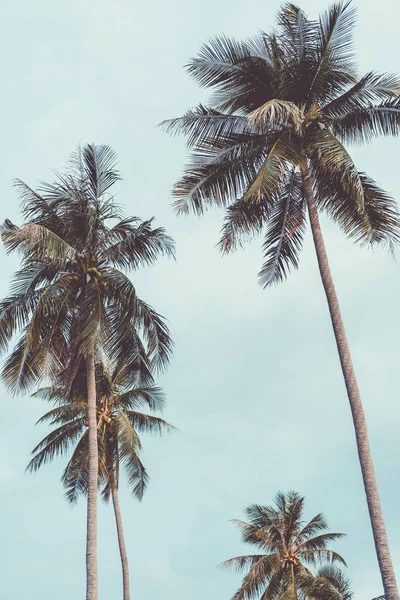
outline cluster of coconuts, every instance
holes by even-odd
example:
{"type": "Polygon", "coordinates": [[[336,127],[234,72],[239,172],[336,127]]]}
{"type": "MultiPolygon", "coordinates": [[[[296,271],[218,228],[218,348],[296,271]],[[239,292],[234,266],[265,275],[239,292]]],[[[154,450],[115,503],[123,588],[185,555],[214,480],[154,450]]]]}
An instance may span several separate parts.
{"type": "Polygon", "coordinates": [[[91,279],[96,281],[100,286],[104,288],[107,286],[106,282],[101,280],[102,275],[100,271],[94,266],[90,267],[88,265],[88,259],[82,253],[77,253],[75,259],[71,261],[70,265],[74,270],[77,266],[77,272],[74,272],[72,276],[72,280],[78,281],[81,277],[85,275],[89,275],[91,279]]]}
{"type": "Polygon", "coordinates": [[[299,561],[297,555],[294,553],[292,552],[282,557],[284,561],[294,565],[294,566],[298,566],[299,565],[299,561]]]}

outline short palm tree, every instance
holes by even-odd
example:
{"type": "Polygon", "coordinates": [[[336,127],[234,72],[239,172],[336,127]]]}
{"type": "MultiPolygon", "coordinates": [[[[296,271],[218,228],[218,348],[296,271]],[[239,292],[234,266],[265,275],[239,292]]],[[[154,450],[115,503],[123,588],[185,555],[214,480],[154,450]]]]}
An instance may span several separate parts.
{"type": "Polygon", "coordinates": [[[285,494],[278,492],[273,506],[250,505],[246,510],[248,521],[234,520],[240,530],[243,542],[251,544],[261,551],[261,554],[238,556],[222,563],[222,567],[233,568],[239,571],[247,571],[242,584],[231,600],[249,600],[261,598],[261,600],[274,600],[278,598],[297,599],[304,589],[310,590],[314,579],[308,567],[318,564],[329,563],[345,563],[344,559],[336,552],[327,548],[329,543],[342,537],[343,534],[325,532],[328,528],[322,513],[317,515],[307,523],[303,519],[304,498],[294,491],[285,494]]]}
{"type": "Polygon", "coordinates": [[[337,565],[333,564],[326,564],[318,569],[310,579],[303,587],[301,594],[308,600],[352,600],[353,596],[349,579],[337,565]]]}
{"type": "Polygon", "coordinates": [[[399,600],[369,444],[364,412],[319,221],[319,213],[325,213],[338,224],[346,235],[358,242],[371,245],[382,243],[392,248],[399,240],[400,215],[391,197],[366,173],[359,172],[345,146],[349,142],[364,143],[380,135],[398,135],[400,120],[400,82],[397,76],[370,72],[359,78],[354,58],[352,40],[354,12],[349,1],[336,3],[315,22],[296,6],[287,2],[278,13],[278,28],[271,34],[261,33],[251,40],[241,42],[222,36],[208,43],[188,65],[189,72],[201,86],[215,89],[209,107],[201,105],[180,118],[167,121],[162,125],[169,132],[186,134],[193,158],[173,190],[177,213],[202,213],[213,204],[227,209],[219,248],[226,254],[254,235],[264,232],[264,262],[258,279],[264,287],[281,282],[292,268],[297,268],[306,228],[308,215],[321,277],[327,300],[353,419],[362,474],[380,570],[387,600],[399,600]]]}
{"type": "MultiPolygon", "coordinates": [[[[102,491],[103,498],[107,503],[112,497],[120,552],[123,578],[123,600],[130,600],[129,570],[127,553],[125,544],[118,492],[121,466],[125,470],[129,486],[133,495],[141,501],[148,482],[148,475],[140,459],[141,443],[138,433],[144,432],[160,434],[173,429],[165,420],[137,411],[145,404],[151,411],[162,410],[164,403],[163,395],[157,386],[140,386],[140,382],[134,387],[130,381],[126,388],[127,374],[121,363],[111,368],[105,366],[104,362],[96,362],[97,427],[99,458],[98,486],[102,491]]],[[[72,503],[76,503],[80,494],[88,494],[88,479],[89,457],[88,452],[87,387],[85,370],[81,368],[67,398],[62,379],[59,385],[38,390],[34,395],[54,403],[54,408],[39,419],[38,423],[46,422],[55,427],[33,450],[33,457],[26,469],[36,471],[59,454],[65,455],[74,444],[74,450],[62,476],[62,481],[66,489],[66,497],[72,503]]]]}
{"type": "Polygon", "coordinates": [[[87,600],[98,600],[97,555],[97,500],[98,464],[96,401],[95,357],[101,347],[113,362],[123,359],[125,371],[135,377],[140,364],[142,382],[154,368],[164,368],[171,354],[172,342],[163,318],[137,296],[135,287],[121,269],[133,269],[153,263],[160,255],[172,255],[174,251],[173,241],[162,228],[152,228],[152,220],[142,222],[137,218],[122,218],[121,211],[110,192],[113,185],[119,178],[115,155],[108,146],[87,145],[72,157],[66,175],[59,175],[55,184],[42,184],[42,190],[35,191],[21,181],[16,182],[22,196],[22,212],[26,222],[19,228],[7,219],[2,228],[2,238],[8,252],[19,251],[22,255],[22,268],[15,275],[10,296],[0,303],[0,350],[7,350],[16,332],[21,331],[20,338],[5,364],[2,377],[14,392],[28,390],[44,377],[54,380],[63,371],[67,388],[71,387],[82,364],[87,371],[88,465],[87,563],[87,600]]]}

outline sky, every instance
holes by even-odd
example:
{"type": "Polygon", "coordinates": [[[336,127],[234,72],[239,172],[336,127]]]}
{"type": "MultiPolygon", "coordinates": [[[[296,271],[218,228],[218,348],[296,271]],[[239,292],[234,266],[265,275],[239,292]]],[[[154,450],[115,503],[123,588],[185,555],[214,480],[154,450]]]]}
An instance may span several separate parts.
{"type": "MultiPolygon", "coordinates": [[[[176,218],[171,207],[170,189],[182,170],[186,157],[183,139],[172,139],[155,127],[161,120],[178,115],[208,97],[189,78],[183,67],[205,41],[221,32],[240,39],[273,27],[279,0],[218,0],[77,1],[21,0],[1,3],[2,141],[0,148],[0,221],[7,217],[19,222],[19,200],[11,181],[18,177],[34,187],[42,180],[52,180],[79,143],[107,143],[119,154],[122,180],[117,187],[117,198],[129,215],[156,219],[177,241],[177,262],[166,259],[132,276],[139,295],[167,317],[175,343],[175,354],[167,374],[160,379],[168,400],[164,415],[180,432],[160,439],[145,437],[143,459],[152,479],[142,503],[136,502],[122,485],[121,504],[131,571],[132,597],[150,600],[221,600],[231,598],[241,578],[217,567],[224,560],[247,551],[230,519],[239,518],[250,503],[270,504],[276,492],[294,489],[306,497],[306,518],[323,511],[332,530],[348,534],[334,547],[346,558],[356,600],[369,600],[382,592],[357,457],[351,417],[309,230],[298,270],[283,285],[264,291],[256,283],[261,261],[261,239],[230,257],[221,257],[215,247],[223,214],[215,209],[203,217],[176,218]]],[[[72,508],[64,499],[60,478],[66,459],[59,458],[36,475],[23,473],[31,450],[48,430],[33,425],[47,407],[37,399],[12,396],[0,386],[0,496],[2,539],[0,600],[84,598],[85,581],[85,501],[72,508]]],[[[400,581],[400,524],[398,502],[400,494],[399,410],[398,406],[400,266],[383,250],[359,249],[343,237],[337,226],[321,221],[367,417],[371,445],[394,564],[400,581]]],[[[398,71],[399,0],[358,0],[356,39],[360,71],[398,71]]],[[[121,574],[112,508],[101,503],[99,515],[99,600],[122,598],[121,574]]],[[[352,149],[355,161],[395,197],[400,197],[398,173],[399,140],[375,140],[369,147],[352,149]]],[[[0,297],[5,296],[17,261],[1,251],[0,297]]],[[[304,0],[301,6],[314,17],[327,6],[324,0],[304,0]]]]}

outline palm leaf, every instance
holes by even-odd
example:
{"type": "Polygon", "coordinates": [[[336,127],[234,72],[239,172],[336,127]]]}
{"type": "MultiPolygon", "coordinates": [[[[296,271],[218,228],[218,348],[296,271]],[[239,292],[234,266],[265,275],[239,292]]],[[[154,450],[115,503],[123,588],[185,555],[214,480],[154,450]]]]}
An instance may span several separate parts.
{"type": "Polygon", "coordinates": [[[302,191],[302,182],[300,174],[294,171],[287,177],[278,197],[273,206],[267,222],[267,229],[263,246],[265,262],[259,274],[259,282],[263,287],[280,282],[287,277],[290,267],[298,268],[298,254],[301,249],[305,230],[305,206],[302,191]]]}

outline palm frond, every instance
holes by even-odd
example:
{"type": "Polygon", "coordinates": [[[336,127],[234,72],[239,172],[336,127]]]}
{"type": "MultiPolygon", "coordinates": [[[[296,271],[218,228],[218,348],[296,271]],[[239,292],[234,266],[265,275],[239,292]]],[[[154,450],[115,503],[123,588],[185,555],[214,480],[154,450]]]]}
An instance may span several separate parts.
{"type": "Polygon", "coordinates": [[[173,190],[174,206],[177,214],[187,214],[193,212],[200,215],[213,205],[225,207],[243,195],[250,184],[257,176],[259,170],[265,161],[265,138],[259,135],[225,138],[222,143],[215,145],[212,139],[205,145],[195,150],[192,156],[192,160],[185,170],[185,174],[175,185],[173,190]]]}
{"type": "Polygon", "coordinates": [[[164,420],[159,418],[135,411],[125,409],[123,413],[126,417],[133,428],[138,432],[155,433],[161,435],[164,433],[171,433],[177,429],[164,420]]]}
{"type": "Polygon", "coordinates": [[[42,440],[32,451],[33,457],[27,466],[27,470],[35,472],[43,465],[51,461],[55,456],[64,454],[82,433],[82,430],[84,426],[84,420],[82,417],[81,419],[66,423],[55,429],[42,440]]]}
{"type": "Polygon", "coordinates": [[[117,420],[120,453],[119,451],[120,459],[128,478],[128,483],[131,489],[132,494],[141,500],[149,480],[147,472],[140,460],[138,453],[141,447],[140,441],[135,431],[124,413],[120,413],[117,420]]]}
{"type": "Polygon", "coordinates": [[[342,570],[335,565],[324,565],[317,570],[316,577],[316,581],[317,583],[319,578],[329,582],[337,591],[339,595],[340,600],[351,600],[353,594],[351,588],[351,583],[348,577],[344,574],[342,570]]]}
{"type": "Polygon", "coordinates": [[[132,389],[122,393],[118,397],[118,405],[124,409],[130,409],[134,410],[141,407],[146,404],[147,404],[150,409],[154,411],[163,410],[165,403],[165,396],[161,388],[154,386],[150,386],[148,387],[140,387],[132,389]]]}
{"type": "Polygon", "coordinates": [[[72,259],[75,254],[75,250],[61,238],[50,230],[43,226],[35,223],[29,223],[20,227],[11,229],[4,224],[1,229],[1,236],[7,253],[9,254],[17,250],[22,253],[23,257],[28,260],[31,257],[36,260],[53,260],[61,268],[65,267],[67,260],[72,259]]]}
{"type": "Polygon", "coordinates": [[[400,132],[400,98],[390,99],[378,105],[371,105],[364,108],[358,109],[343,116],[338,117],[331,120],[332,131],[342,140],[346,143],[360,143],[362,144],[370,142],[373,138],[381,136],[398,136],[400,132]]]}
{"type": "MultiPolygon", "coordinates": [[[[175,255],[175,244],[173,239],[167,235],[164,228],[158,228],[152,229],[153,218],[139,224],[121,239],[110,245],[100,252],[99,260],[119,268],[136,269],[144,265],[152,265],[159,257],[164,255],[174,257],[175,255]]],[[[114,239],[116,236],[114,230],[114,239]]]]}
{"type": "Polygon", "coordinates": [[[394,199],[386,192],[371,178],[367,174],[360,172],[359,177],[363,187],[364,209],[361,214],[355,205],[352,197],[348,195],[347,188],[343,188],[339,173],[336,177],[325,174],[323,170],[317,167],[312,171],[319,205],[341,228],[346,235],[361,245],[366,244],[373,246],[377,244],[385,244],[392,252],[399,241],[400,215],[394,199]]]}
{"type": "Polygon", "coordinates": [[[302,247],[305,228],[305,204],[303,199],[301,175],[293,170],[286,178],[278,197],[273,206],[267,222],[267,227],[263,247],[265,262],[259,274],[259,282],[263,287],[280,282],[287,277],[290,267],[298,268],[299,253],[302,247]]]}
{"type": "Polygon", "coordinates": [[[263,203],[250,203],[241,199],[236,202],[227,208],[225,217],[221,232],[221,237],[218,246],[221,252],[225,254],[243,246],[245,242],[251,240],[256,235],[261,232],[267,221],[273,205],[267,205],[263,203]]]}
{"type": "Polygon", "coordinates": [[[258,555],[247,555],[235,557],[227,560],[220,564],[220,568],[227,569],[232,569],[238,572],[249,569],[252,567],[265,557],[259,553],[258,555]]]}
{"type": "Polygon", "coordinates": [[[86,429],[75,448],[73,453],[64,471],[61,479],[65,489],[66,489],[65,496],[68,501],[72,504],[76,503],[80,495],[87,494],[89,469],[89,453],[88,432],[86,429]]]}
{"type": "Polygon", "coordinates": [[[344,559],[337,552],[329,550],[323,549],[313,549],[311,550],[303,550],[299,551],[299,555],[304,562],[312,565],[319,564],[325,562],[332,562],[330,563],[338,562],[346,566],[347,565],[344,559]]]}
{"type": "Polygon", "coordinates": [[[361,110],[366,109],[397,98],[400,91],[400,80],[397,75],[389,74],[382,74],[372,71],[367,73],[357,81],[343,93],[337,96],[323,107],[323,114],[330,119],[340,119],[361,110]]]}
{"type": "Polygon", "coordinates": [[[264,44],[251,42],[239,42],[224,36],[219,36],[210,41],[200,49],[197,57],[191,60],[187,66],[190,75],[203,87],[213,87],[215,91],[212,101],[213,105],[223,105],[224,110],[237,111],[243,109],[248,112],[274,96],[274,84],[276,77],[273,66],[269,56],[268,46],[264,44]]]}
{"type": "Polygon", "coordinates": [[[318,32],[316,36],[317,44],[316,52],[317,58],[315,72],[307,96],[307,104],[308,108],[315,101],[320,102],[334,94],[336,95],[347,85],[352,83],[356,74],[356,67],[354,61],[353,31],[356,13],[351,1],[333,3],[331,7],[320,16],[318,32]]]}
{"type": "Polygon", "coordinates": [[[225,114],[215,109],[200,105],[194,109],[188,111],[181,117],[164,121],[159,125],[163,130],[171,135],[184,134],[187,138],[187,147],[191,148],[202,146],[207,140],[211,139],[216,140],[229,138],[232,135],[244,135],[257,133],[250,125],[246,118],[240,115],[230,114],[225,114]]]}
{"type": "MultiPolygon", "coordinates": [[[[110,147],[106,145],[87,144],[81,151],[80,160],[88,180],[90,193],[93,200],[98,201],[109,189],[114,183],[120,179],[119,173],[116,168],[117,160],[116,155],[110,147]]],[[[76,164],[76,158],[72,161],[76,164]]]]}
{"type": "Polygon", "coordinates": [[[365,204],[364,189],[360,175],[354,164],[353,160],[346,149],[334,135],[325,128],[322,129],[316,128],[309,132],[307,143],[307,152],[311,159],[318,162],[319,167],[326,176],[328,178],[336,179],[340,178],[342,183],[342,189],[346,191],[348,197],[352,197],[357,210],[362,214],[364,210],[365,204]]]}

